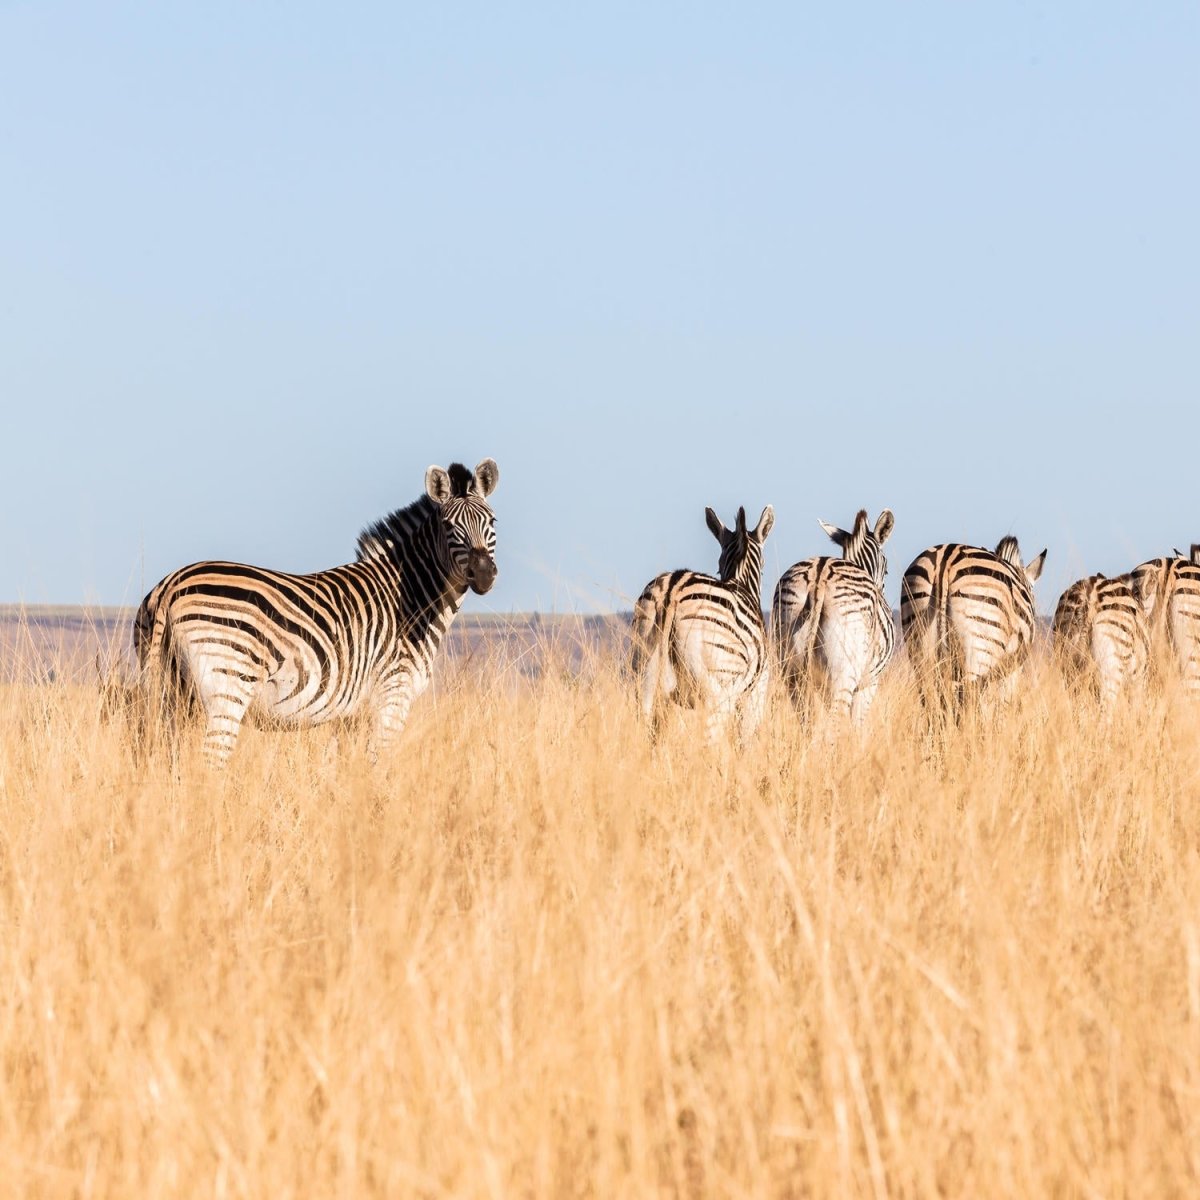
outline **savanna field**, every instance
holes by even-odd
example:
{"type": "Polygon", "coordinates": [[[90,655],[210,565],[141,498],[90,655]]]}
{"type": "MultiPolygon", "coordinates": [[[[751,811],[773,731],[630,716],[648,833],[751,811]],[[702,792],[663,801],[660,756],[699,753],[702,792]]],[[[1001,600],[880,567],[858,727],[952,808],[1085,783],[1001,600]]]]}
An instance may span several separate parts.
{"type": "Polygon", "coordinates": [[[1194,1195],[1200,1187],[1200,711],[1168,689],[1120,707],[1109,725],[1039,657],[1017,702],[992,726],[971,719],[938,744],[923,736],[920,709],[902,664],[889,672],[863,735],[800,721],[780,693],[748,753],[703,746],[698,716],[677,712],[656,751],[647,745],[620,657],[606,654],[528,675],[517,660],[449,660],[397,746],[372,769],[361,729],[281,735],[247,729],[224,776],[202,769],[199,726],[185,727],[177,754],[160,738],[142,746],[96,682],[9,683],[0,694],[0,1150],[6,1194],[36,1196],[831,1196],[1194,1195]]]}

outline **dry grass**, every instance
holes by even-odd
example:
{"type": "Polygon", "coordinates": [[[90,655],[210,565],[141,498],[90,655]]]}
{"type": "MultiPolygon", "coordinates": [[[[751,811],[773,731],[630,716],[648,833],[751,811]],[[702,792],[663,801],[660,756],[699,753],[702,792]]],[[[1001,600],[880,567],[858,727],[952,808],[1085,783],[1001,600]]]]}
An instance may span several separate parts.
{"type": "Polygon", "coordinates": [[[917,711],[901,674],[880,695],[867,740],[812,738],[778,700],[752,755],[720,758],[692,746],[684,719],[652,756],[615,669],[481,689],[467,676],[422,701],[399,750],[374,774],[354,738],[329,755],[329,735],[246,734],[225,778],[205,776],[189,734],[176,770],[163,749],[139,762],[118,724],[102,722],[96,688],[12,686],[0,693],[0,1062],[0,1153],[10,1194],[135,1196],[1172,1195],[1200,1189],[1200,713],[1181,703],[1149,699],[1105,729],[1045,671],[997,730],[966,728],[935,761],[914,735],[917,711]]]}

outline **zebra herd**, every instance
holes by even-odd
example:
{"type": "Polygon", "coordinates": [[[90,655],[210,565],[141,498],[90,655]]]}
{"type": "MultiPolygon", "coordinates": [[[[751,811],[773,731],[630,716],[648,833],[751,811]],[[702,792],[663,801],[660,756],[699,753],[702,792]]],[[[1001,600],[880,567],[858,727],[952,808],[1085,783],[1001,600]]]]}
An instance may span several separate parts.
{"type": "MultiPolygon", "coordinates": [[[[863,723],[894,648],[895,627],[883,590],[887,567],[882,547],[894,528],[893,513],[884,509],[872,528],[865,510],[858,513],[850,532],[820,521],[842,556],[804,559],[784,572],[775,590],[768,623],[758,605],[763,540],[774,522],[770,507],[752,532],[741,509],[732,535],[708,509],[708,524],[722,546],[718,576],[680,570],[655,577],[638,599],[633,622],[633,665],[643,713],[654,738],[667,702],[707,709],[708,738],[718,740],[736,719],[738,740],[746,740],[761,720],[772,658],[798,706],[819,688],[827,692],[833,712],[863,723]]],[[[1016,537],[1005,536],[993,550],[955,543],[936,545],[919,554],[904,573],[901,591],[901,631],[923,705],[957,715],[972,697],[1011,698],[1037,630],[1033,588],[1043,569],[1047,550],[1025,563],[1016,537]]],[[[1106,715],[1120,696],[1145,679],[1157,649],[1176,665],[1187,689],[1200,693],[1200,543],[1189,554],[1152,560],[1115,579],[1097,575],[1072,583],[1059,601],[1051,628],[1063,664],[1072,674],[1093,679],[1106,715]]]]}
{"type": "MultiPolygon", "coordinates": [[[[500,477],[495,460],[485,459],[472,471],[458,463],[426,471],[424,495],[363,531],[354,563],[302,576],[224,561],[199,562],[166,575],[140,603],[132,633],[143,693],[172,713],[182,704],[199,706],[205,719],[204,754],[213,766],[225,765],[247,716],[296,729],[365,713],[372,721],[370,752],[374,759],[403,729],[413,702],[429,684],[438,651],[468,591],[485,594],[497,579],[495,517],[488,501],[500,477]]],[[[717,576],[682,569],[659,575],[645,587],[634,609],[631,659],[642,710],[654,737],[668,702],[705,710],[708,737],[718,741],[735,721],[740,741],[750,736],[764,717],[770,673],[777,669],[797,705],[822,686],[835,712],[862,724],[894,649],[895,629],[883,589],[887,568],[882,548],[894,528],[893,513],[884,509],[872,527],[862,510],[849,531],[820,522],[842,555],[802,560],[784,572],[775,590],[768,626],[760,605],[764,543],[775,523],[770,505],[751,529],[741,508],[731,529],[709,508],[706,523],[721,547],[717,576]]],[[[931,547],[910,564],[902,583],[901,627],[923,700],[959,710],[971,694],[1012,692],[1036,630],[1033,585],[1042,572],[1046,551],[1025,564],[1015,537],[1004,537],[993,551],[954,543],[931,547]]],[[[1199,543],[1188,554],[1153,560],[1114,580],[1097,575],[1070,585],[1059,603],[1052,628],[1068,667],[1094,674],[1105,706],[1144,677],[1158,647],[1173,657],[1187,687],[1200,693],[1200,550],[1199,543]]]]}

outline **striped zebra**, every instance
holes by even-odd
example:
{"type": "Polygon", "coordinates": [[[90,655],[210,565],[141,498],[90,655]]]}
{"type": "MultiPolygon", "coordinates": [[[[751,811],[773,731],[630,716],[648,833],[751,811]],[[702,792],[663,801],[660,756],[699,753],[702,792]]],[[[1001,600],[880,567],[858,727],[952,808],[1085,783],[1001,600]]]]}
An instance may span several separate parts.
{"type": "Polygon", "coordinates": [[[1155,660],[1175,663],[1185,687],[1191,692],[1200,692],[1200,544],[1193,544],[1187,557],[1176,550],[1175,557],[1163,557],[1143,563],[1133,571],[1134,588],[1148,619],[1155,660]]]}
{"type": "Polygon", "coordinates": [[[1064,665],[1073,674],[1094,680],[1098,687],[1101,704],[1109,712],[1120,695],[1144,679],[1149,661],[1149,641],[1148,624],[1130,574],[1111,578],[1097,574],[1072,583],[1060,597],[1053,619],[1053,635],[1064,665]]]}
{"type": "Polygon", "coordinates": [[[736,716],[739,741],[743,742],[756,730],[765,710],[769,671],[766,648],[766,633],[760,600],[763,559],[762,546],[774,523],[774,510],[767,505],[754,529],[747,529],[745,508],[739,508],[733,530],[727,529],[711,508],[705,510],[708,527],[721,546],[718,577],[684,569],[662,574],[647,584],[635,607],[632,634],[632,668],[639,687],[641,707],[653,740],[658,736],[664,704],[670,700],[684,707],[705,709],[708,741],[715,742],[725,735],[730,719],[736,716]]]}
{"type": "Polygon", "coordinates": [[[1002,683],[1007,695],[1015,685],[1016,673],[1028,654],[1036,624],[1032,585],[1042,573],[1047,550],[1023,565],[1016,537],[1002,537],[994,552],[982,548],[954,543],[935,546],[921,553],[906,570],[901,589],[901,623],[907,651],[915,669],[923,701],[935,698],[958,708],[969,693],[975,693],[985,682],[1002,683]]]}
{"type": "Polygon", "coordinates": [[[809,683],[819,679],[827,687],[834,712],[850,715],[855,724],[862,724],[877,690],[880,676],[894,649],[895,629],[891,610],[882,593],[888,565],[881,548],[894,529],[894,515],[885,508],[871,529],[865,509],[858,512],[851,532],[821,521],[821,527],[842,552],[842,558],[823,556],[799,561],[785,572],[775,589],[770,620],[777,660],[794,702],[800,704],[809,683]]]}
{"type": "Polygon", "coordinates": [[[170,573],[144,598],[134,621],[134,644],[144,683],[163,697],[198,701],[206,717],[204,756],[217,767],[229,760],[246,714],[284,728],[301,728],[366,712],[373,718],[371,753],[373,760],[404,727],[412,702],[429,684],[435,656],[469,588],[479,594],[488,592],[496,579],[494,515],[487,501],[499,480],[496,462],[485,458],[473,473],[460,464],[427,469],[424,496],[367,528],[359,537],[356,562],[308,575],[293,575],[230,562],[201,562],[170,573]]]}

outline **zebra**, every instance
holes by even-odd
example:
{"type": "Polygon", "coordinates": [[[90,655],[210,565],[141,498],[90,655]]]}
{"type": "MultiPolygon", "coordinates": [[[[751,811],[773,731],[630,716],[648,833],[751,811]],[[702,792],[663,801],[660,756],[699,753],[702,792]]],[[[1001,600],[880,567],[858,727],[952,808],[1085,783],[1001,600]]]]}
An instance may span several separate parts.
{"type": "Polygon", "coordinates": [[[1101,705],[1108,713],[1121,694],[1144,679],[1149,661],[1149,641],[1148,622],[1136,592],[1131,573],[1111,578],[1098,574],[1073,582],[1060,597],[1053,619],[1053,635],[1065,666],[1074,674],[1094,678],[1098,684],[1101,705]]]}
{"type": "Polygon", "coordinates": [[[413,702],[429,684],[436,654],[469,588],[482,596],[497,579],[495,517],[487,501],[498,483],[498,465],[489,457],[472,472],[460,463],[427,469],[424,495],[366,528],[358,538],[356,562],[311,574],[293,575],[230,562],[210,561],[186,566],[163,578],[144,599],[134,619],[134,644],[144,688],[163,697],[198,701],[205,715],[204,754],[210,765],[221,768],[228,761],[247,713],[285,728],[302,728],[366,712],[374,719],[369,749],[373,762],[403,728],[413,702]]]}
{"type": "Polygon", "coordinates": [[[893,651],[896,636],[893,616],[882,592],[888,566],[881,547],[894,530],[894,514],[885,508],[871,529],[866,510],[859,510],[850,533],[820,520],[821,528],[842,551],[842,558],[823,556],[800,561],[783,573],[774,592],[771,614],[771,626],[778,664],[795,703],[801,703],[807,681],[816,673],[827,683],[835,712],[850,715],[857,726],[863,722],[877,690],[881,674],[893,651]]]}
{"type": "Polygon", "coordinates": [[[1133,571],[1134,590],[1146,614],[1156,659],[1160,661],[1174,660],[1186,689],[1191,692],[1200,692],[1200,543],[1191,544],[1190,555],[1185,556],[1176,549],[1174,557],[1162,557],[1143,563],[1133,571]]]}
{"type": "Polygon", "coordinates": [[[635,606],[632,633],[632,668],[639,687],[641,708],[654,742],[660,729],[663,704],[669,699],[682,706],[705,708],[708,741],[715,742],[724,735],[731,717],[736,717],[739,741],[744,743],[757,729],[765,709],[769,675],[765,626],[760,601],[763,558],[762,546],[774,523],[774,509],[767,505],[754,529],[748,529],[744,507],[738,509],[734,529],[727,529],[711,507],[705,510],[708,528],[721,545],[718,577],[684,569],[658,575],[646,586],[635,606]]]}
{"type": "Polygon", "coordinates": [[[1007,695],[1015,684],[1016,673],[1028,655],[1036,624],[1032,585],[1040,577],[1047,553],[1045,549],[1028,564],[1023,564],[1017,539],[1006,535],[994,550],[954,543],[938,545],[923,551],[906,569],[901,588],[901,624],[907,650],[924,703],[935,697],[959,710],[968,693],[976,693],[985,682],[1002,682],[1007,695]]]}

